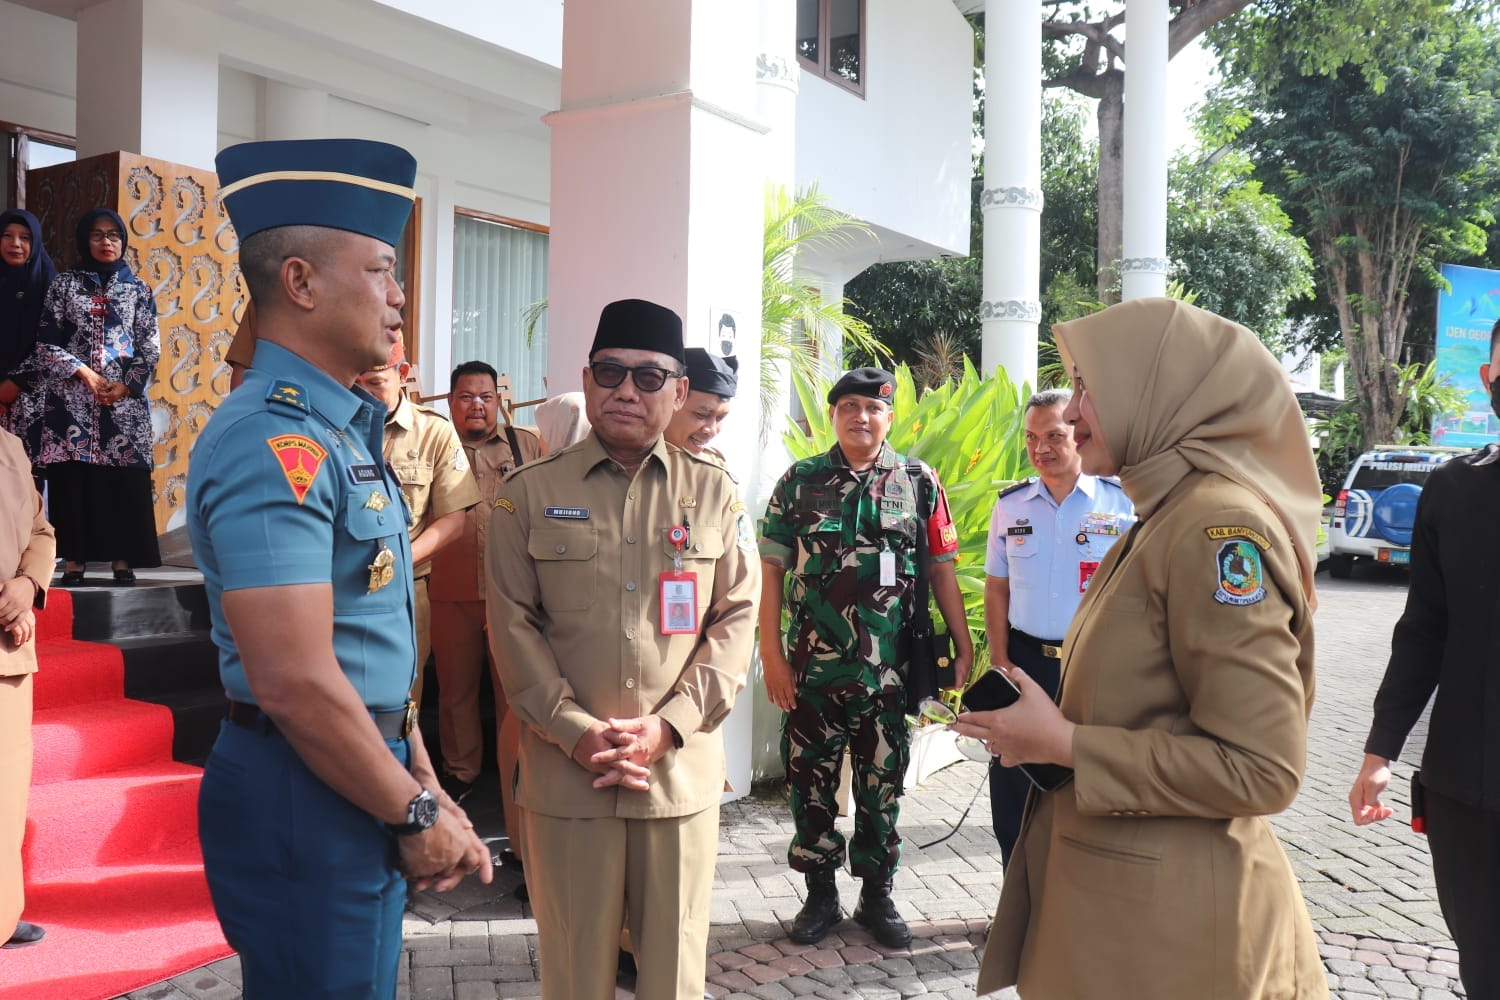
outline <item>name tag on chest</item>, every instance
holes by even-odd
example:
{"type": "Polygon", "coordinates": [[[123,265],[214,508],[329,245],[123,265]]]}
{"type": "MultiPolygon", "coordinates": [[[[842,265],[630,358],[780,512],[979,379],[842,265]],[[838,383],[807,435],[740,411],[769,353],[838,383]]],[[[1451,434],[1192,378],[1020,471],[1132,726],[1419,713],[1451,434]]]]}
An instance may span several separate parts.
{"type": "Polygon", "coordinates": [[[1007,535],[1014,536],[1025,536],[1033,534],[1033,526],[1012,526],[1007,528],[1007,535]]]}
{"type": "Polygon", "coordinates": [[[380,483],[382,479],[380,467],[375,464],[358,464],[350,466],[348,470],[350,478],[353,484],[360,485],[375,483],[380,483]]]}
{"type": "Polygon", "coordinates": [[[590,513],[588,508],[565,506],[544,506],[544,517],[549,518],[583,520],[589,519],[590,513]]]}

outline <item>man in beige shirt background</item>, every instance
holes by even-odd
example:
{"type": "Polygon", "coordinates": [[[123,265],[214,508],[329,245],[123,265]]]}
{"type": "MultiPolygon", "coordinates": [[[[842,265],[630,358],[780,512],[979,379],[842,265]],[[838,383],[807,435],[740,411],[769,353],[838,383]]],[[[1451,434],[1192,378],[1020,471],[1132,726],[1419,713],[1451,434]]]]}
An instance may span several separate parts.
{"type": "Polygon", "coordinates": [[[415,582],[417,670],[411,698],[420,707],[425,667],[431,648],[431,617],[427,583],[433,555],[463,535],[465,511],[481,501],[480,491],[470,472],[467,457],[453,425],[441,413],[410,401],[403,389],[410,366],[405,359],[403,343],[397,340],[387,363],[365,371],[356,383],[387,406],[383,454],[397,476],[412,520],[409,526],[415,582]]]}
{"type": "Polygon", "coordinates": [[[482,501],[466,511],[461,538],[435,555],[429,580],[435,668],[439,686],[439,729],[444,786],[457,802],[468,795],[483,766],[483,733],[479,700],[483,673],[488,667],[494,683],[495,720],[500,736],[501,791],[507,830],[515,847],[518,841],[511,791],[516,755],[516,729],[509,727],[510,740],[505,739],[506,700],[498,676],[494,675],[485,632],[484,555],[489,522],[504,479],[513,469],[544,454],[546,450],[534,429],[499,425],[498,376],[493,366],[478,360],[461,363],[451,374],[448,404],[482,501]]]}
{"type": "Polygon", "coordinates": [[[627,917],[639,969],[636,996],[695,1000],[704,993],[710,894],[717,852],[718,804],[725,786],[725,755],[719,728],[747,678],[761,571],[750,522],[733,482],[723,468],[667,444],[662,432],[687,395],[681,319],[661,305],[626,299],[604,307],[583,380],[591,434],[575,445],[518,468],[506,481],[490,526],[487,556],[491,648],[512,710],[522,722],[517,800],[525,832],[527,876],[538,926],[544,997],[586,1000],[613,998],[621,927],[627,917]],[[682,632],[670,629],[674,611],[691,622],[682,632]]]}

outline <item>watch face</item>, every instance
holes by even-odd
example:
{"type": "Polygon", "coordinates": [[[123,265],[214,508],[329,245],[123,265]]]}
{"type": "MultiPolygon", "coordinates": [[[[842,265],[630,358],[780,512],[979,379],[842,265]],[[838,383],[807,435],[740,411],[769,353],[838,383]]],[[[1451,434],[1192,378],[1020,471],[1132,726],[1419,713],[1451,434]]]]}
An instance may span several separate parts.
{"type": "Polygon", "coordinates": [[[409,812],[409,822],[424,830],[433,826],[437,820],[439,806],[435,798],[431,793],[424,790],[422,794],[415,798],[410,805],[409,812]]]}

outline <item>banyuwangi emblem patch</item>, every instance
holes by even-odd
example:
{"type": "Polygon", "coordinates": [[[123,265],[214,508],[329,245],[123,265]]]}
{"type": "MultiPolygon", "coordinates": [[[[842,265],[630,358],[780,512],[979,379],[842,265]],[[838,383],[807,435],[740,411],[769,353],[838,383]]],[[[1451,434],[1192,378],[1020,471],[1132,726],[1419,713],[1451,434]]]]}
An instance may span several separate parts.
{"type": "Polygon", "coordinates": [[[278,461],[299,505],[303,502],[313,483],[327,454],[326,449],[306,436],[295,434],[287,434],[267,439],[267,443],[278,461]]]}
{"type": "Polygon", "coordinates": [[[1265,599],[1264,574],[1261,552],[1252,542],[1244,540],[1227,541],[1219,547],[1216,558],[1218,586],[1213,598],[1220,603],[1238,606],[1253,605],[1265,599]]]}

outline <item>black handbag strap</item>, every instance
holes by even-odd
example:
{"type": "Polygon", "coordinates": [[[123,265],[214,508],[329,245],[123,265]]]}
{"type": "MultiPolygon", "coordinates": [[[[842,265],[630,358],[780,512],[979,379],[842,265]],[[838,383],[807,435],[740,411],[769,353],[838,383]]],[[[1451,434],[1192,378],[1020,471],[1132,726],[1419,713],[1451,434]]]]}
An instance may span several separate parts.
{"type": "Polygon", "coordinates": [[[506,423],[504,428],[508,443],[512,452],[514,467],[518,467],[523,464],[525,460],[521,451],[517,433],[511,424],[506,423]]]}
{"type": "Polygon", "coordinates": [[[917,559],[916,586],[914,596],[915,606],[911,622],[914,634],[930,635],[934,632],[930,608],[928,564],[928,522],[931,516],[931,499],[928,495],[928,485],[920,461],[908,457],[905,468],[913,486],[919,523],[916,549],[917,559]]]}

